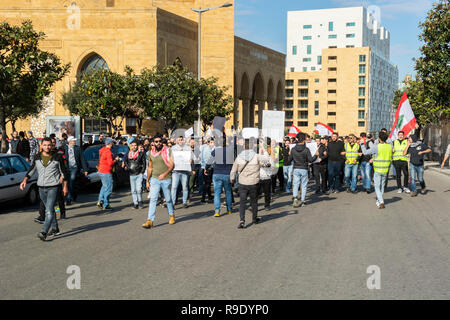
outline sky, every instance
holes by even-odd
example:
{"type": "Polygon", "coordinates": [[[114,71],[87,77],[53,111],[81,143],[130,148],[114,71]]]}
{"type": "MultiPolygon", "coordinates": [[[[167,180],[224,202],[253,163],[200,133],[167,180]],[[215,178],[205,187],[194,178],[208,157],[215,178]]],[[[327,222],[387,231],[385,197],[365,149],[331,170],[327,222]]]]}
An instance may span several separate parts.
{"type": "Polygon", "coordinates": [[[418,24],[425,20],[427,11],[431,9],[433,1],[429,0],[275,0],[235,0],[235,35],[286,54],[287,24],[287,11],[335,8],[358,6],[379,6],[381,11],[381,25],[388,29],[391,35],[391,62],[399,67],[399,80],[402,81],[407,74],[415,75],[413,58],[420,57],[419,49],[422,44],[418,38],[421,31],[418,24]]]}

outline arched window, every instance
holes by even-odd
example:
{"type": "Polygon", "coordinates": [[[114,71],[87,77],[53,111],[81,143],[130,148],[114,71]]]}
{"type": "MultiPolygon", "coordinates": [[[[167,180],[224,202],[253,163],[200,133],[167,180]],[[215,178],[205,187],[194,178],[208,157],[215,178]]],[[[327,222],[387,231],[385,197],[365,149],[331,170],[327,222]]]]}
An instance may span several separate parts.
{"type": "Polygon", "coordinates": [[[97,54],[94,54],[88,58],[83,64],[80,70],[80,74],[88,73],[94,70],[101,69],[106,69],[110,70],[106,62],[101,56],[97,54]]]}

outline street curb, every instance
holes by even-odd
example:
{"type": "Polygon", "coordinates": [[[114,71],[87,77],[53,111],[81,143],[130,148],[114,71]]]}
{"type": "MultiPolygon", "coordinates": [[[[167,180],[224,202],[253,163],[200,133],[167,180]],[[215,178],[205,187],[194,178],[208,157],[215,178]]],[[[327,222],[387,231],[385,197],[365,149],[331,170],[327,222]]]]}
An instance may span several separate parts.
{"type": "Polygon", "coordinates": [[[440,168],[440,164],[438,163],[425,163],[424,167],[425,167],[426,170],[430,170],[444,175],[450,176],[450,170],[448,169],[444,169],[440,168]]]}

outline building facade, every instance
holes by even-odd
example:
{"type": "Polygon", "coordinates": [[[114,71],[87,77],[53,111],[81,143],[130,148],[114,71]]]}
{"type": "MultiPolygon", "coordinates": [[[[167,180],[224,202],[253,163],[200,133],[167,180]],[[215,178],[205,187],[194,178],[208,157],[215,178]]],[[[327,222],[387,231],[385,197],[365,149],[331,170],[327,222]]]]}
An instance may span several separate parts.
{"type": "Polygon", "coordinates": [[[286,76],[286,128],[293,124],[303,131],[312,132],[318,122],[326,123],[341,134],[365,132],[375,132],[384,127],[388,128],[392,122],[393,113],[392,102],[398,81],[398,69],[389,62],[390,38],[389,32],[376,21],[370,13],[363,7],[288,12],[288,32],[286,76]]]}
{"type": "MultiPolygon", "coordinates": [[[[33,130],[38,137],[42,136],[45,130],[47,116],[62,116],[70,114],[61,103],[62,92],[67,92],[81,74],[92,68],[107,68],[116,72],[122,73],[127,65],[139,73],[143,68],[150,68],[156,65],[171,65],[177,59],[195,75],[197,75],[198,14],[190,8],[212,7],[224,4],[222,0],[29,0],[0,0],[0,19],[16,26],[25,20],[32,20],[35,30],[46,33],[46,39],[40,43],[41,49],[55,53],[60,57],[63,63],[71,63],[70,74],[54,86],[53,93],[45,99],[46,109],[37,117],[19,121],[15,124],[18,130],[33,130]]],[[[285,55],[236,37],[234,33],[234,6],[205,12],[202,17],[201,77],[206,78],[213,76],[219,78],[219,84],[229,88],[229,94],[235,98],[235,112],[229,117],[228,128],[233,124],[237,127],[250,121],[242,116],[248,114],[252,105],[265,102],[264,107],[271,107],[276,96],[278,105],[282,105],[284,100],[285,55]],[[254,95],[253,84],[262,79],[262,90],[258,91],[258,99],[252,99],[254,95]],[[244,74],[248,77],[249,90],[241,92],[241,81],[244,74]],[[275,89],[269,94],[270,82],[275,89]],[[246,61],[245,65],[238,61],[246,61]]],[[[106,132],[106,124],[100,119],[84,119],[82,132],[106,132]]],[[[142,133],[151,134],[163,131],[163,125],[157,121],[145,120],[142,133]]],[[[122,132],[135,133],[136,119],[125,119],[122,132]]]]}

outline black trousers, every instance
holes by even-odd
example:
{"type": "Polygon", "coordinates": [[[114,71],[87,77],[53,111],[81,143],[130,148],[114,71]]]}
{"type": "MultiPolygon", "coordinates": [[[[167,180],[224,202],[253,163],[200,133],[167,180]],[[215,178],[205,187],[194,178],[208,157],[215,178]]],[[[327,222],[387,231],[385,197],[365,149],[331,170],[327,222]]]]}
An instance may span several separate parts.
{"type": "Polygon", "coordinates": [[[275,192],[276,188],[277,180],[277,178],[280,183],[280,191],[283,191],[284,189],[284,178],[283,167],[279,167],[278,170],[277,174],[272,176],[272,191],[275,192]]]}
{"type": "MultiPolygon", "coordinates": [[[[65,201],[62,190],[62,186],[60,185],[59,184],[58,191],[57,202],[60,209],[60,211],[61,215],[65,215],[66,211],[65,205],[65,201]]],[[[45,221],[45,205],[41,198],[40,202],[39,215],[39,220],[45,221]]]]}
{"type": "Polygon", "coordinates": [[[264,193],[265,201],[265,207],[266,207],[270,206],[271,196],[271,179],[267,179],[265,180],[260,180],[259,187],[259,192],[257,193],[261,194],[264,193]]]}
{"type": "Polygon", "coordinates": [[[323,164],[318,164],[320,174],[321,178],[321,182],[322,192],[326,192],[328,189],[328,174],[327,163],[323,164]]]}
{"type": "Polygon", "coordinates": [[[315,182],[316,186],[316,190],[320,190],[321,183],[320,182],[321,177],[320,176],[320,167],[319,163],[313,163],[312,165],[312,169],[315,182]]]}
{"type": "Polygon", "coordinates": [[[252,209],[252,215],[253,221],[256,220],[258,211],[258,185],[259,184],[246,186],[246,185],[239,184],[240,202],[240,220],[244,222],[245,222],[245,213],[246,207],[247,197],[250,196],[250,205],[252,209]]]}
{"type": "Polygon", "coordinates": [[[398,160],[400,161],[393,161],[393,165],[396,171],[396,174],[397,186],[399,189],[402,188],[401,179],[401,174],[403,171],[404,181],[403,187],[408,187],[409,183],[409,181],[408,162],[406,161],[398,160]]]}
{"type": "Polygon", "coordinates": [[[202,195],[202,201],[205,201],[206,197],[206,194],[208,194],[208,199],[210,200],[214,199],[213,198],[211,191],[212,179],[213,174],[213,170],[211,169],[209,170],[207,170],[208,175],[203,175],[203,181],[204,185],[202,195]]]}

